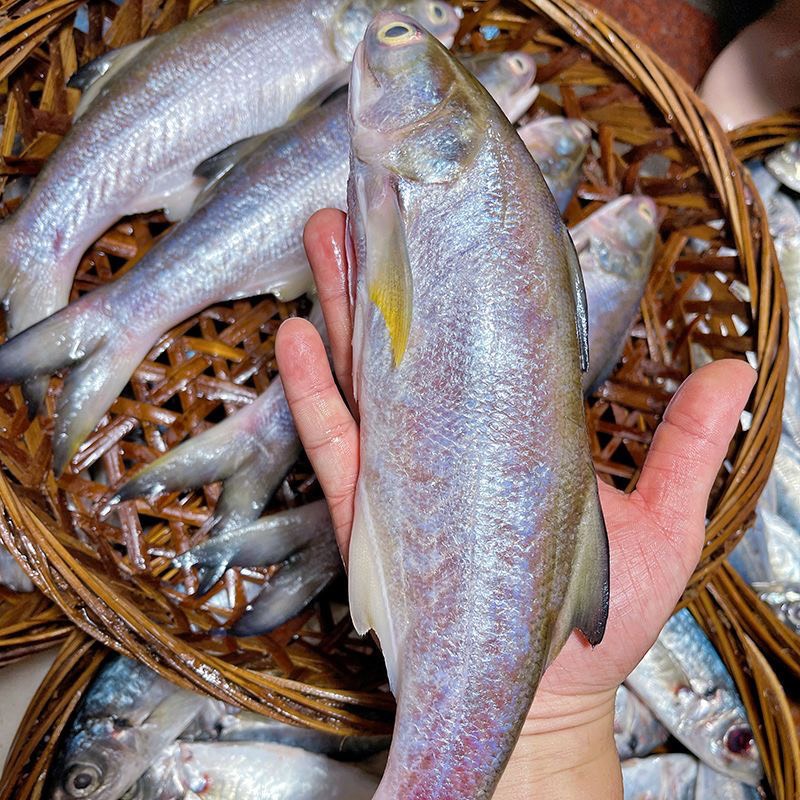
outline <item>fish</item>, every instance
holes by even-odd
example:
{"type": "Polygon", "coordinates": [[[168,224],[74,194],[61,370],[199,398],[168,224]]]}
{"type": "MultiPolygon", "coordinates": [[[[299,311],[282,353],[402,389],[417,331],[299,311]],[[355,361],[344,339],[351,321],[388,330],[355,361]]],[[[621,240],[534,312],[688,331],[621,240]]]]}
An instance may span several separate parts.
{"type": "Polygon", "coordinates": [[[765,165],[769,172],[785,186],[796,192],[800,192],[800,141],[796,140],[788,143],[779,149],[769,154],[765,159],[765,165]]]}
{"type": "Polygon", "coordinates": [[[641,759],[630,759],[622,762],[622,770],[624,794],[624,800],[695,800],[695,784],[698,771],[698,761],[687,754],[670,753],[641,759]]]}
{"type": "Polygon", "coordinates": [[[684,609],[673,615],[663,628],[656,642],[626,680],[627,686],[648,706],[663,725],[699,759],[723,774],[751,785],[757,785],[763,776],[763,767],[743,705],[735,686],[720,657],[688,611],[684,609]]]}
{"type": "Polygon", "coordinates": [[[30,579],[16,560],[7,549],[4,545],[0,544],[0,585],[14,592],[21,593],[29,593],[34,591],[34,586],[30,579]]]}
{"type": "Polygon", "coordinates": [[[116,800],[137,781],[167,745],[171,744],[201,711],[209,698],[173,685],[139,662],[120,656],[114,656],[101,668],[70,723],[49,775],[46,796],[52,800],[116,800]]]}
{"type": "Polygon", "coordinates": [[[595,645],[603,637],[608,603],[608,545],[585,428],[580,368],[587,365],[586,307],[577,256],[541,173],[511,124],[474,79],[437,42],[406,16],[383,12],[370,25],[354,59],[350,85],[351,169],[348,200],[349,264],[355,275],[353,379],[360,420],[360,464],[349,553],[349,606],[357,632],[375,631],[398,705],[393,742],[376,800],[415,798],[458,800],[491,796],[513,748],[543,670],[576,627],[595,645]]]}
{"type": "Polygon", "coordinates": [[[607,204],[571,229],[570,233],[579,258],[587,297],[589,320],[589,370],[581,377],[584,391],[589,392],[606,379],[620,359],[630,330],[639,314],[640,305],[652,266],[657,233],[657,217],[655,203],[649,197],[625,195],[607,204]]]}
{"type": "MultiPolygon", "coordinates": [[[[735,568],[749,583],[760,582],[800,582],[800,534],[784,519],[775,511],[765,507],[760,503],[757,509],[755,524],[742,538],[728,558],[735,568]]],[[[774,483],[771,477],[769,482],[774,483]]]]}
{"type": "MultiPolygon", "coordinates": [[[[189,219],[175,227],[128,272],[111,283],[97,289],[0,347],[0,382],[19,383],[69,368],[63,389],[56,402],[53,439],[53,469],[60,475],[120,392],[136,368],[165,331],[213,303],[267,292],[288,300],[310,290],[314,283],[302,245],[302,230],[309,217],[321,207],[345,208],[349,155],[346,96],[340,94],[297,121],[266,137],[237,144],[197,168],[212,181],[197,200],[198,206],[189,219]]],[[[495,70],[485,77],[494,90],[509,95],[508,80],[528,91],[517,74],[495,70]]]]}
{"type": "Polygon", "coordinates": [[[780,181],[772,175],[761,160],[755,159],[744,163],[744,166],[748,169],[756,189],[762,200],[765,204],[780,188],[780,181]]]}
{"type": "Polygon", "coordinates": [[[800,635],[800,583],[766,582],[752,582],[752,587],[763,601],[771,608],[780,621],[796,633],[800,635]]]}
{"type": "MultiPolygon", "coordinates": [[[[792,438],[783,433],[778,446],[773,463],[771,479],[775,481],[777,501],[777,512],[796,532],[800,530],[800,448],[796,446],[792,438]]],[[[800,564],[800,532],[795,539],[796,556],[791,561],[800,564]]]]}
{"type": "Polygon", "coordinates": [[[166,749],[133,789],[124,796],[123,800],[371,800],[378,779],[355,766],[339,762],[321,755],[285,745],[259,742],[189,742],[181,741],[166,749]]]}
{"type": "Polygon", "coordinates": [[[498,53],[492,52],[460,56],[460,60],[489,92],[502,111],[511,122],[517,122],[534,103],[539,93],[539,88],[534,82],[536,74],[536,60],[529,54],[520,50],[498,53]]]}
{"type": "Polygon", "coordinates": [[[658,747],[666,742],[670,734],[658,721],[646,705],[623,685],[618,688],[615,698],[614,729],[615,743],[620,760],[649,755],[658,747]]]}
{"type": "MultiPolygon", "coordinates": [[[[197,164],[238,141],[279,127],[347,81],[351,56],[373,12],[391,4],[388,0],[243,0],[219,5],[164,33],[111,52],[88,64],[71,84],[84,90],[74,125],[46,164],[19,209],[0,228],[0,291],[7,309],[7,332],[12,337],[66,305],[79,260],[88,247],[121,216],[163,208],[176,220],[185,215],[202,183],[193,172],[197,164]]],[[[396,5],[451,41],[459,22],[453,7],[441,0],[407,0],[396,5]]],[[[32,393],[35,403],[41,400],[43,381],[36,381],[32,393]]]]}
{"type": "Polygon", "coordinates": [[[591,138],[591,131],[587,125],[581,121],[559,117],[549,117],[536,120],[518,129],[518,133],[541,170],[548,187],[553,194],[560,212],[563,213],[574,195],[580,180],[580,169],[587,154],[591,138]]]}
{"type": "Polygon", "coordinates": [[[800,312],[800,209],[795,202],[784,193],[777,192],[766,203],[768,224],[774,241],[779,263],[794,321],[800,323],[798,316],[800,312]]]}
{"type": "Polygon", "coordinates": [[[196,719],[195,724],[181,733],[181,740],[233,742],[264,742],[280,744],[328,756],[341,761],[360,761],[387,750],[391,741],[391,736],[372,734],[357,736],[347,736],[289,724],[260,714],[230,706],[225,706],[215,714],[196,719]]]}
{"type": "Polygon", "coordinates": [[[761,796],[758,790],[754,787],[738,782],[731,778],[715,771],[701,762],[697,774],[694,800],[760,800],[761,796]]]}

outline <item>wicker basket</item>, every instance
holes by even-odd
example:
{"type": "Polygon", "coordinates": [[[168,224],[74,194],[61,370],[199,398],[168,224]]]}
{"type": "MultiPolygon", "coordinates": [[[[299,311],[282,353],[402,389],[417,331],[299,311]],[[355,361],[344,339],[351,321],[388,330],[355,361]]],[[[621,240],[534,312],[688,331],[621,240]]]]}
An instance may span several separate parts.
{"type": "MultiPolygon", "coordinates": [[[[738,607],[724,559],[750,521],[777,446],[787,354],[786,303],[760,200],[749,203],[742,169],[717,123],[679,76],[613,20],[577,0],[466,1],[459,45],[474,50],[524,48],[541,58],[538,80],[559,90],[542,93],[533,111],[583,118],[595,132],[595,148],[584,168],[584,179],[565,217],[571,225],[622,192],[641,191],[654,197],[661,211],[661,241],[641,312],[618,370],[587,402],[595,465],[603,478],[628,491],[634,487],[654,431],[674,389],[701,359],[749,358],[759,365],[759,379],[748,406],[751,425],[738,431],[712,493],[706,548],[685,600],[716,641],[743,692],[776,798],[795,798],[800,783],[797,741],[785,695],[768,662],[799,672],[800,646],[761,612],[748,619],[738,607]],[[647,178],[639,173],[645,158],[658,155],[671,161],[669,178],[647,178]],[[709,243],[702,255],[688,246],[691,240],[709,243]],[[747,327],[738,333],[734,316],[747,327]]],[[[369,640],[359,639],[340,612],[345,587],[336,584],[311,608],[269,636],[242,639],[210,632],[218,626],[200,602],[182,597],[174,587],[185,577],[171,566],[170,555],[199,539],[218,495],[218,487],[125,505],[118,529],[97,518],[106,487],[95,481],[98,464],[111,483],[251,400],[274,374],[273,338],[280,320],[304,307],[260,298],[213,307],[172,330],[157,345],[59,482],[49,469],[48,420],[29,421],[16,386],[0,395],[0,537],[36,583],[78,628],[118,651],[136,657],[179,684],[201,688],[229,702],[313,726],[356,732],[385,730],[391,721],[392,700],[386,691],[382,660],[369,640]]],[[[126,0],[121,6],[91,0],[81,33],[73,25],[86,0],[32,0],[23,5],[9,4],[0,31],[0,79],[6,79],[5,124],[0,142],[0,179],[5,183],[36,172],[66,129],[78,97],[64,83],[77,67],[105,50],[168,28],[202,9],[208,2],[126,0]]],[[[137,258],[166,227],[161,214],[129,217],[103,236],[83,260],[72,291],[74,297],[107,281],[137,258]]],[[[307,464],[300,462],[277,494],[272,510],[320,496],[307,464]]],[[[245,581],[266,581],[272,570],[228,573],[229,592],[241,600],[245,581]]]]}

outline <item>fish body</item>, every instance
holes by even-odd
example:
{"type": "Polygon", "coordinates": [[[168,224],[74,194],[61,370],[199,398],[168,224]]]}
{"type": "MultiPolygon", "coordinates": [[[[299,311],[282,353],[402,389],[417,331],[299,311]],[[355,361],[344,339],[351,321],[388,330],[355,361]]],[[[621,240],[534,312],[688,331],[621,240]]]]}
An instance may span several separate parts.
{"type": "Polygon", "coordinates": [[[758,594],[762,601],[766,602],[780,620],[796,633],[800,634],[800,583],[789,584],[778,582],[753,582],[752,587],[758,594]]]}
{"type": "Polygon", "coordinates": [[[796,192],[800,192],[800,141],[792,141],[767,156],[765,160],[765,165],[772,175],[787,187],[796,192]]]}
{"type": "Polygon", "coordinates": [[[4,586],[12,591],[20,593],[28,593],[34,590],[33,584],[28,576],[8,550],[0,543],[0,585],[4,586]]]}
{"type": "Polygon", "coordinates": [[[647,756],[668,739],[669,733],[641,700],[640,700],[623,685],[618,688],[615,698],[614,729],[615,744],[620,759],[647,756]]]}
{"type": "Polygon", "coordinates": [[[743,705],[732,679],[718,655],[689,612],[684,609],[670,618],[653,646],[626,680],[627,685],[642,699],[667,729],[701,760],[720,772],[751,785],[757,785],[763,775],[763,769],[743,705]]]}
{"type": "Polygon", "coordinates": [[[392,748],[377,800],[490,798],[514,744],[545,665],[577,626],[595,643],[602,637],[607,609],[607,543],[586,436],[580,381],[581,348],[576,332],[576,308],[586,309],[574,283],[580,270],[554,202],[525,146],[487,95],[444,49],[403,16],[383,14],[371,24],[355,57],[351,85],[352,166],[348,202],[352,263],[355,267],[354,382],[360,417],[360,466],[349,555],[350,609],[358,632],[376,631],[398,705],[392,748]]]}
{"type": "Polygon", "coordinates": [[[123,800],[370,800],[377,785],[377,779],[353,765],[341,763],[323,756],[285,745],[259,742],[180,742],[167,749],[123,800]]]}
{"type": "Polygon", "coordinates": [[[640,304],[652,265],[657,232],[656,204],[648,197],[626,195],[614,200],[572,228],[570,233],[578,254],[586,291],[589,316],[590,356],[589,370],[581,377],[584,391],[589,391],[607,378],[620,358],[628,335],[639,313],[640,304]]]}
{"type": "MultiPolygon", "coordinates": [[[[14,335],[65,305],[80,256],[107,228],[123,215],[165,207],[180,218],[202,184],[193,174],[196,165],[232,143],[281,126],[315,98],[346,82],[351,55],[373,13],[388,4],[379,0],[240,0],[220,5],[166,32],[105,56],[94,72],[95,82],[85,88],[81,114],[53,156],[48,161],[22,205],[0,229],[0,292],[6,296],[9,335],[14,335]]],[[[399,6],[411,14],[454,31],[458,21],[451,7],[438,0],[412,0],[399,6]]]]}
{"type": "Polygon", "coordinates": [[[111,659],[96,676],[70,724],[49,776],[51,800],[117,800],[148,768],[166,746],[173,742],[209,701],[207,697],[177,688],[142,664],[118,655],[111,659]]]}
{"type": "Polygon", "coordinates": [[[580,180],[581,166],[587,154],[591,138],[591,131],[582,121],[558,117],[552,117],[530,122],[517,131],[539,167],[560,211],[563,213],[574,195],[580,180]]]}
{"type": "Polygon", "coordinates": [[[698,768],[694,800],[760,800],[761,796],[756,788],[742,783],[715,771],[701,762],[698,768]]]}
{"type": "MultiPolygon", "coordinates": [[[[800,582],[800,553],[798,549],[800,541],[800,534],[784,519],[776,512],[759,505],[754,526],[744,536],[729,557],[731,563],[749,583],[760,582],[780,582],[793,583],[800,582]]],[[[770,484],[775,482],[770,477],[770,484]]]]}
{"type": "Polygon", "coordinates": [[[491,52],[460,57],[462,62],[487,90],[509,120],[514,123],[531,107],[539,93],[539,88],[533,83],[536,73],[536,62],[531,55],[522,51],[508,51],[503,53],[491,52]]]}
{"type": "Polygon", "coordinates": [[[622,763],[622,770],[624,794],[624,800],[695,800],[695,785],[698,769],[698,761],[687,754],[674,754],[670,753],[641,759],[630,759],[622,763]]]}
{"type": "MultiPolygon", "coordinates": [[[[190,219],[174,228],[127,273],[116,281],[91,292],[14,341],[0,348],[0,378],[20,382],[72,367],[58,401],[53,442],[55,471],[60,473],[130,378],[137,364],[167,329],[215,302],[271,291],[287,300],[311,288],[312,278],[302,246],[302,230],[309,217],[321,207],[345,208],[349,149],[346,98],[339,95],[293,124],[257,141],[240,143],[214,159],[203,170],[220,177],[211,189],[206,189],[190,219]]],[[[495,91],[509,97],[517,96],[508,88],[512,82],[523,95],[527,89],[516,74],[489,69],[485,60],[475,69],[495,91]]],[[[205,456],[189,445],[179,458],[194,452],[203,463],[205,456]]],[[[148,474],[153,477],[168,464],[161,462],[148,474]]],[[[258,406],[279,400],[271,397],[252,404],[258,406]]],[[[260,411],[249,412],[253,420],[260,411]]]]}

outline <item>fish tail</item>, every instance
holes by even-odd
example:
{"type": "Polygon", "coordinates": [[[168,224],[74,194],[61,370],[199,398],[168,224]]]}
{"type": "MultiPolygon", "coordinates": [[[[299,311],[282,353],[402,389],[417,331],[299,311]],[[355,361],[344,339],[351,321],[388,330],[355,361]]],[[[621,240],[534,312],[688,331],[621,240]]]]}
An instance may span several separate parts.
{"type": "Polygon", "coordinates": [[[49,375],[66,368],[70,368],[57,402],[53,438],[53,469],[59,476],[80,446],[108,409],[152,344],[140,336],[129,336],[114,330],[114,320],[104,311],[102,298],[93,293],[25,330],[0,347],[0,383],[24,383],[26,394],[33,404],[41,404],[49,375]]]}

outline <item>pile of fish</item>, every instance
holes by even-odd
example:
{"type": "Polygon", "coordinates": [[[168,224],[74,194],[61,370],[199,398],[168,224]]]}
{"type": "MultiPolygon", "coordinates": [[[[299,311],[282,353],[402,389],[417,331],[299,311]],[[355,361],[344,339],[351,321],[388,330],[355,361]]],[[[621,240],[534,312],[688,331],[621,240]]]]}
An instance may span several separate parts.
{"type": "MultiPolygon", "coordinates": [[[[354,278],[354,386],[361,424],[361,463],[349,560],[350,608],[356,630],[379,638],[398,707],[394,736],[350,739],[299,730],[173,687],[141,665],[119,658],[104,667],[73,719],[48,780],[56,799],[291,798],[489,798],[497,785],[545,667],[576,628],[594,645],[603,638],[608,606],[608,544],[584,422],[584,397],[607,378],[619,360],[638,311],[658,243],[657,207],[647,196],[620,196],[567,230],[560,217],[575,195],[593,138],[584,122],[535,115],[516,129],[537,96],[535,60],[523,51],[458,58],[449,53],[459,16],[441,0],[237,0],[88,64],[72,81],[83,93],[74,124],[15,213],[0,225],[0,284],[8,314],[9,341],[0,347],[0,382],[21,384],[32,412],[40,411],[50,375],[65,373],[53,423],[53,468],[60,475],[163,332],[214,303],[267,292],[288,300],[309,293],[312,322],[327,336],[302,244],[306,219],[322,206],[347,209],[354,278]],[[177,223],[124,276],[66,304],[80,255],[121,215],[163,207],[177,223]]],[[[174,559],[176,566],[195,571],[208,605],[225,604],[217,583],[229,567],[280,566],[231,630],[240,637],[272,631],[310,603],[343,569],[324,501],[261,516],[301,450],[279,376],[250,406],[170,451],[109,492],[102,511],[112,525],[119,502],[223,482],[207,539],[174,559]]],[[[618,697],[619,744],[630,798],[641,784],[681,774],[689,797],[745,796],[762,771],[740,700],[711,646],[684,613],[674,617],[618,697]],[[671,735],[694,753],[643,760],[671,735]]]]}
{"type": "Polygon", "coordinates": [[[763,769],[741,699],[730,676],[718,655],[689,612],[683,609],[668,621],[655,644],[619,689],[616,696],[614,732],[617,750],[622,762],[625,800],[758,800],[761,796],[756,788],[763,776],[763,769]],[[667,752],[667,747],[672,750],[670,738],[690,753],[667,752]]]}
{"type": "Polygon", "coordinates": [[[784,624],[800,635],[800,142],[794,141],[768,155],[764,162],[750,162],[748,166],[766,208],[768,220],[787,294],[789,311],[789,361],[784,400],[781,437],[770,477],[758,504],[755,525],[745,535],[730,557],[730,561],[784,624]]]}

